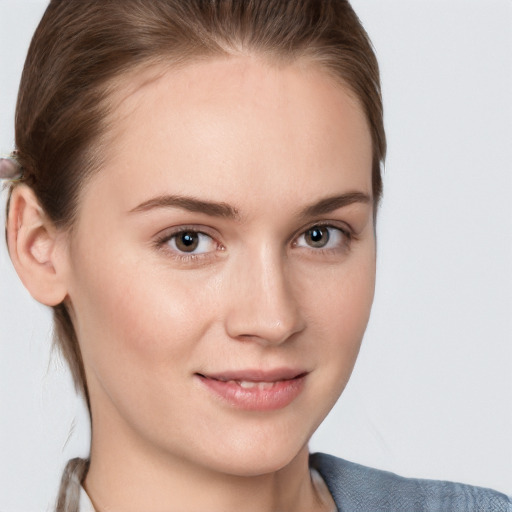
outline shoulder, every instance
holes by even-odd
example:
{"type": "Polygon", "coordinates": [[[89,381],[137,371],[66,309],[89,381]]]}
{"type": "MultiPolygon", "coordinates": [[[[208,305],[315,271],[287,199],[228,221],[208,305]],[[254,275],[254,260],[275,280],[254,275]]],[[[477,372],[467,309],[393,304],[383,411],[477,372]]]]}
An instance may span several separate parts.
{"type": "Polygon", "coordinates": [[[392,473],[363,466],[326,454],[317,453],[310,456],[310,463],[323,477],[334,499],[339,510],[346,512],[393,512],[397,511],[432,512],[448,511],[455,512],[512,512],[512,503],[506,495],[493,490],[463,484],[432,480],[404,478],[392,473]]]}

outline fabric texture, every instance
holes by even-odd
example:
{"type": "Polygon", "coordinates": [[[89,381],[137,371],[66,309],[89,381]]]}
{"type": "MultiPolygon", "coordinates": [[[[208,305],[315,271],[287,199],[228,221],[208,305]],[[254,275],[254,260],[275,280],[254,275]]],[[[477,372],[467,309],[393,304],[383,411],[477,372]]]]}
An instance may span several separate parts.
{"type": "Polygon", "coordinates": [[[504,494],[488,489],[462,484],[442,481],[404,478],[392,473],[363,466],[326,454],[317,453],[310,456],[310,465],[318,471],[328,486],[339,512],[512,512],[512,501],[504,494]]]}

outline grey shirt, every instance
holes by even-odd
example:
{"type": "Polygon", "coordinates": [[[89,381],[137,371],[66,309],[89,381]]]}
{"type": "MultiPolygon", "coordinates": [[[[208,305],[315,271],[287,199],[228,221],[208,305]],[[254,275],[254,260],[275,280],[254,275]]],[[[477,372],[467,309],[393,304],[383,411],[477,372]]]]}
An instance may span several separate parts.
{"type": "Polygon", "coordinates": [[[506,495],[489,489],[444,481],[404,478],[392,473],[367,467],[325,454],[317,453],[310,456],[310,465],[320,473],[333,497],[339,512],[512,512],[512,501],[506,495]]]}

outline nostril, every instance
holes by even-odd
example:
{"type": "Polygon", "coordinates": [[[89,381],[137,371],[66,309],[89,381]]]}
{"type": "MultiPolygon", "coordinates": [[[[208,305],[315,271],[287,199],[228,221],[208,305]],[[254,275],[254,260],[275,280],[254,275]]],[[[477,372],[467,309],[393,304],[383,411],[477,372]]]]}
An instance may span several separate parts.
{"type": "Polygon", "coordinates": [[[304,329],[305,324],[303,315],[298,303],[296,291],[291,283],[280,254],[272,250],[263,254],[258,252],[258,257],[254,257],[250,265],[245,261],[243,267],[236,269],[244,274],[238,277],[239,287],[230,295],[231,301],[225,317],[225,325],[226,331],[231,338],[241,341],[255,341],[268,344],[280,344],[291,338],[294,334],[304,329]]]}

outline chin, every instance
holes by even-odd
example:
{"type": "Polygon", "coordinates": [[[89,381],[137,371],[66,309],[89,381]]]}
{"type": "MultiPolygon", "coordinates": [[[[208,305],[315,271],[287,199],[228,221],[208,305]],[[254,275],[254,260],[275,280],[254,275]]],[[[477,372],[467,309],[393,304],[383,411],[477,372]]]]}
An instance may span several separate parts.
{"type": "Polygon", "coordinates": [[[208,453],[203,452],[202,464],[220,473],[243,477],[253,477],[278,472],[303,456],[307,459],[308,453],[307,444],[310,436],[296,431],[291,435],[285,431],[279,432],[260,432],[247,438],[239,435],[230,436],[214,444],[215,450],[204,450],[208,453]]]}
{"type": "Polygon", "coordinates": [[[307,455],[307,445],[297,451],[287,452],[283,451],[279,453],[263,454],[262,450],[246,451],[236,456],[226,455],[221,462],[216,464],[218,471],[222,473],[240,477],[255,477],[275,473],[284,469],[298,459],[303,452],[307,455]]]}

